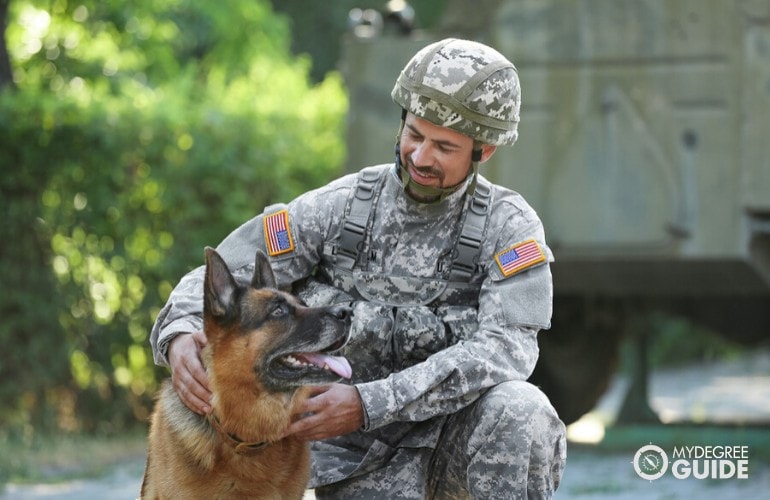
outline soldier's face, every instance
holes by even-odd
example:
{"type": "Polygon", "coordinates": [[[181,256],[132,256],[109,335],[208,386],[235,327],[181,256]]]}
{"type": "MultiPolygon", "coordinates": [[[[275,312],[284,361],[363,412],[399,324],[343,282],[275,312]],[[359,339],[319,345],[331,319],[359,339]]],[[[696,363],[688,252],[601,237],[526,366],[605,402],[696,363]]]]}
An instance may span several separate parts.
{"type": "MultiPolygon", "coordinates": [[[[433,124],[410,113],[406,114],[405,125],[400,140],[402,163],[407,169],[414,182],[427,186],[442,188],[450,188],[456,186],[465,180],[470,173],[473,142],[471,138],[453,130],[433,124]]],[[[495,150],[495,146],[483,145],[481,162],[486,161],[495,150]]]]}
{"type": "Polygon", "coordinates": [[[474,141],[469,137],[447,128],[441,127],[408,113],[406,118],[403,132],[400,141],[403,165],[407,168],[410,176],[417,183],[432,187],[447,188],[455,186],[464,181],[468,176],[471,166],[471,154],[474,141]]]}

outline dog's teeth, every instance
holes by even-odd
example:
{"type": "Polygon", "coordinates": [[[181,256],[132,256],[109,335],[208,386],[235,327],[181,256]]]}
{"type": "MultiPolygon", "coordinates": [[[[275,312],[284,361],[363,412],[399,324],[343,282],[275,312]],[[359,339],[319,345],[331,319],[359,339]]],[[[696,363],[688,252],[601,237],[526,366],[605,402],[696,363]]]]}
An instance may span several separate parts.
{"type": "Polygon", "coordinates": [[[297,358],[292,355],[287,355],[283,357],[283,361],[288,365],[299,368],[313,366],[311,363],[302,360],[297,358]]]}
{"type": "Polygon", "coordinates": [[[299,360],[294,357],[290,355],[284,357],[285,362],[290,365],[295,366],[301,366],[302,364],[299,360]]]}

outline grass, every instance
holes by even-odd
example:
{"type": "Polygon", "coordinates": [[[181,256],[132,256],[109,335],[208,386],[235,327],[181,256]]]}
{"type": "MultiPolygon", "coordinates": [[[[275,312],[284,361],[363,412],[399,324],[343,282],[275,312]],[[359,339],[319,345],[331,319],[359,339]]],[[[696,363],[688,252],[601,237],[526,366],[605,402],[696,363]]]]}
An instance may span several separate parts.
{"type": "Polygon", "coordinates": [[[0,484],[0,491],[3,484],[10,482],[22,484],[31,483],[55,483],[78,478],[88,478],[101,477],[120,464],[130,462],[141,463],[146,453],[146,434],[137,433],[117,436],[89,436],[81,435],[37,436],[29,440],[11,436],[0,436],[0,484]]]}

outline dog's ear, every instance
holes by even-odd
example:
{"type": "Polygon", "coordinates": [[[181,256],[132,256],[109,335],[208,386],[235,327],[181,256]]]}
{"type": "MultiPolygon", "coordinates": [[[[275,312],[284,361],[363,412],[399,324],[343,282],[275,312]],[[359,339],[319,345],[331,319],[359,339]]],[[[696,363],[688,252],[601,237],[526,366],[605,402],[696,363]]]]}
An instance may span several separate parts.
{"type": "Polygon", "coordinates": [[[222,317],[226,315],[232,301],[237,288],[237,284],[221,256],[213,248],[205,247],[206,271],[204,285],[204,311],[211,314],[215,317],[222,317]]]}
{"type": "Polygon", "coordinates": [[[261,249],[257,249],[255,259],[255,268],[252,280],[252,287],[257,289],[262,288],[276,288],[276,280],[268,258],[261,249]]]}

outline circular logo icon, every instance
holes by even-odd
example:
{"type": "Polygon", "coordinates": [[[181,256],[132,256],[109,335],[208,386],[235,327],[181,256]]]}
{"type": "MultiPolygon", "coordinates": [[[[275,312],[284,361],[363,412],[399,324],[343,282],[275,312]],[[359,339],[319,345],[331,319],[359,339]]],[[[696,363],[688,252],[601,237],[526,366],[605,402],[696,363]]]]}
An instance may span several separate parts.
{"type": "Polygon", "coordinates": [[[632,463],[636,472],[641,478],[652,481],[661,477],[666,471],[668,467],[668,459],[667,455],[663,449],[655,445],[650,444],[640,448],[635,455],[632,463]]]}

